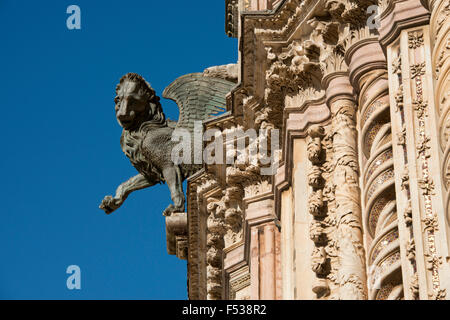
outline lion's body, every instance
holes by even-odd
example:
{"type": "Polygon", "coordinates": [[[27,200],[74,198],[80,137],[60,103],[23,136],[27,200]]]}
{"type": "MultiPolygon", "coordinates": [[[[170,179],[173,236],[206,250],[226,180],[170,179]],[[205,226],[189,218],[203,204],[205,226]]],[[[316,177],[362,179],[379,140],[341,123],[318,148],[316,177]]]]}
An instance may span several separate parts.
{"type": "MultiPolygon", "coordinates": [[[[163,127],[141,128],[136,132],[131,132],[124,130],[121,140],[122,149],[136,169],[143,175],[156,183],[165,183],[163,175],[164,168],[168,168],[174,166],[171,156],[172,149],[176,143],[172,141],[172,134],[175,128],[168,126],[163,127]]],[[[185,164],[179,164],[183,181],[190,175],[194,173],[201,168],[201,165],[185,164]]]]}

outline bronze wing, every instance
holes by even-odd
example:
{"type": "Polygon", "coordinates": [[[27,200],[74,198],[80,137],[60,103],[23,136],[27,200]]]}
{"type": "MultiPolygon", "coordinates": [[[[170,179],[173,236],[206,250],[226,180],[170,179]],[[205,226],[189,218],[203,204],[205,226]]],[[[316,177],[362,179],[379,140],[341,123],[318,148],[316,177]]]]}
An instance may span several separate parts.
{"type": "Polygon", "coordinates": [[[176,128],[186,128],[192,133],[194,129],[194,122],[208,119],[225,111],[226,101],[225,97],[235,85],[235,83],[222,79],[204,76],[204,73],[192,73],[180,77],[170,84],[163,92],[163,97],[175,101],[180,110],[180,116],[176,128]]]}

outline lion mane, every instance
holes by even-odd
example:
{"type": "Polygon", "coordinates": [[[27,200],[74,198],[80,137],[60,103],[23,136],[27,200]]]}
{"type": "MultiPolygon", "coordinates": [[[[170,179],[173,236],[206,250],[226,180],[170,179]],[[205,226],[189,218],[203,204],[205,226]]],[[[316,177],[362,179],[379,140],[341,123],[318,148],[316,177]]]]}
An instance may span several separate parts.
{"type": "Polygon", "coordinates": [[[153,181],[164,182],[164,178],[162,177],[162,173],[146,160],[142,152],[142,142],[147,132],[155,128],[168,126],[168,121],[173,122],[169,120],[167,121],[160,102],[160,98],[157,96],[155,91],[147,81],[141,76],[135,73],[128,73],[121,78],[119,83],[116,87],[116,94],[117,96],[124,82],[129,81],[134,82],[138,84],[138,94],[147,99],[148,115],[144,121],[141,119],[135,119],[135,121],[142,121],[142,123],[138,124],[137,130],[130,130],[124,129],[122,133],[121,142],[122,150],[130,160],[132,164],[138,171],[147,173],[149,179],[153,181]]]}
{"type": "Polygon", "coordinates": [[[121,78],[119,83],[116,87],[116,94],[117,96],[124,82],[128,81],[133,82],[138,84],[138,93],[147,99],[148,105],[148,120],[143,122],[140,126],[140,131],[142,127],[150,125],[150,127],[162,127],[167,125],[164,113],[160,102],[160,98],[156,94],[155,90],[151,86],[143,77],[138,74],[134,73],[128,73],[121,78]]]}

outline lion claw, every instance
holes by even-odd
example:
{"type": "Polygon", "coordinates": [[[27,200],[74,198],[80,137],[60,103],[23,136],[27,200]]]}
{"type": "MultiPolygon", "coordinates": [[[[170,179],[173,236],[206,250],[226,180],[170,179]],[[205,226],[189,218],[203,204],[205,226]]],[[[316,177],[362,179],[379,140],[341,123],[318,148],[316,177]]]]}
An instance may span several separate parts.
{"type": "Polygon", "coordinates": [[[101,209],[107,214],[109,214],[116,210],[119,206],[116,199],[111,196],[105,196],[105,197],[102,201],[99,207],[101,209]]]}
{"type": "Polygon", "coordinates": [[[184,206],[178,207],[177,207],[172,204],[170,204],[163,212],[163,216],[170,216],[175,212],[184,212],[184,206]]]}

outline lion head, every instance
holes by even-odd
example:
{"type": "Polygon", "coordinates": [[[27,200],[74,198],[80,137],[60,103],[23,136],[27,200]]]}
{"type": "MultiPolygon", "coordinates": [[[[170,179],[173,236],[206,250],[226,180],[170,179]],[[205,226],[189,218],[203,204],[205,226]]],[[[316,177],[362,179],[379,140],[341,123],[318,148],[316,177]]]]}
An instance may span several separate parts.
{"type": "Polygon", "coordinates": [[[164,125],[166,121],[160,102],[159,103],[160,98],[156,96],[155,92],[148,82],[141,76],[135,73],[128,73],[120,79],[120,83],[116,86],[115,109],[117,121],[125,130],[132,130],[139,129],[143,123],[150,123],[156,125],[164,125]]]}

